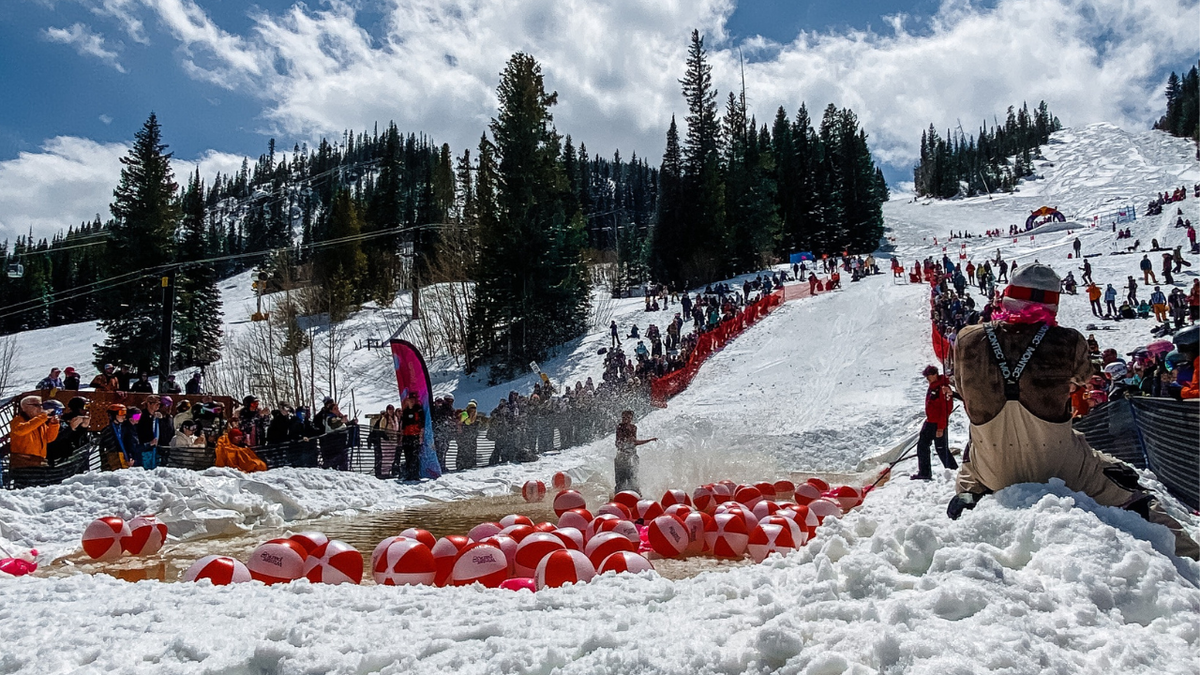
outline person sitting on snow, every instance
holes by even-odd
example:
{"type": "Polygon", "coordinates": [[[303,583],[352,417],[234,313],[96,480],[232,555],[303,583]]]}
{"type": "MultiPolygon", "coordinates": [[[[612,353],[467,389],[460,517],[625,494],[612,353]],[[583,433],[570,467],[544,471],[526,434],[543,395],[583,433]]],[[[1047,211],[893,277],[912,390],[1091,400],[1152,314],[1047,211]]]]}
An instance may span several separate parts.
{"type": "Polygon", "coordinates": [[[1043,483],[1058,477],[1072,490],[1085,493],[1101,505],[1125,508],[1173,531],[1176,554],[1200,560],[1200,546],[1164,511],[1153,494],[1139,484],[1136,469],[1089,446],[1084,436],[1071,427],[1070,384],[1083,385],[1093,374],[1086,340],[1078,331],[1056,325],[1061,280],[1049,266],[1033,264],[1023,267],[1005,290],[997,322],[964,327],[958,334],[954,353],[956,389],[962,397],[969,422],[971,451],[960,467],[955,494],[946,512],[954,520],[988,494],[1017,483],[1043,483]]]}
{"type": "Polygon", "coordinates": [[[249,473],[267,470],[267,466],[257,455],[253,450],[246,446],[246,438],[244,433],[236,427],[231,427],[225,434],[218,439],[215,452],[215,466],[234,468],[249,473]]]}

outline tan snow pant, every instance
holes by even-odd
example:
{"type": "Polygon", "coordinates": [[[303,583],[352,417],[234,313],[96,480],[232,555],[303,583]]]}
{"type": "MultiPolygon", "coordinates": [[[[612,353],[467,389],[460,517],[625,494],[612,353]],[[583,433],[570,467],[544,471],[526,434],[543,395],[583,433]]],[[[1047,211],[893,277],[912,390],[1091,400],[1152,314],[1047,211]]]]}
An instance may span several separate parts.
{"type": "MultiPolygon", "coordinates": [[[[1083,435],[1074,430],[1070,422],[1052,423],[1036,417],[1017,401],[1008,401],[997,417],[981,425],[970,424],[971,447],[968,460],[961,465],[956,487],[957,492],[985,493],[1020,483],[1044,483],[1057,476],[1072,490],[1085,493],[1100,505],[1126,508],[1148,494],[1138,486],[1119,484],[1104,471],[1117,472],[1131,469],[1124,462],[1090,447],[1083,435]]],[[[1176,554],[1200,560],[1200,548],[1173,518],[1166,514],[1155,499],[1150,499],[1147,520],[1168,527],[1176,537],[1176,554]]]]}

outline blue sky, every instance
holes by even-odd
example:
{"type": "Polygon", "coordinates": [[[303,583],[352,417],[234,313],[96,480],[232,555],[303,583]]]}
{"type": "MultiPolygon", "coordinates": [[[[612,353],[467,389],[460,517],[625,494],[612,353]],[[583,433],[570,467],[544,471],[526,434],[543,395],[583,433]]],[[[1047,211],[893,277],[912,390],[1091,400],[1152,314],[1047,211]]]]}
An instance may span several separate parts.
{"type": "Polygon", "coordinates": [[[804,101],[815,116],[830,102],[855,110],[890,181],[908,180],[921,130],[932,122],[942,129],[962,121],[969,129],[1014,103],[1044,99],[1067,125],[1106,121],[1142,130],[1161,112],[1164,75],[1193,61],[1200,0],[878,0],[874,1],[700,0],[387,0],[265,0],[252,4],[234,0],[0,0],[0,238],[32,228],[43,233],[105,211],[124,147],[152,109],[158,114],[182,172],[198,161],[203,173],[233,170],[243,157],[261,154],[271,136],[283,147],[393,120],[405,131],[425,132],[459,151],[476,143],[494,110],[494,88],[505,59],[519,49],[536,55],[561,100],[554,112],[559,129],[588,144],[592,153],[646,156],[657,163],[670,115],[684,115],[678,82],[691,28],[706,34],[720,96],[740,85],[739,52],[747,56],[746,83],[752,113],[767,121],[781,104],[791,113],[804,101]]]}

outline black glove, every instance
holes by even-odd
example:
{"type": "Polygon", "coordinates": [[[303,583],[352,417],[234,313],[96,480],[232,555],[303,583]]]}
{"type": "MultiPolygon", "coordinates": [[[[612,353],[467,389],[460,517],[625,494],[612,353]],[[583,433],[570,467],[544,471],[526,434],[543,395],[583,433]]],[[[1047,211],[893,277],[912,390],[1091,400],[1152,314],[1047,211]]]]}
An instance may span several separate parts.
{"type": "Polygon", "coordinates": [[[950,519],[957,520],[962,514],[964,510],[969,510],[974,509],[981,495],[977,495],[973,493],[965,492],[955,495],[950,501],[947,508],[947,514],[950,519]]]}

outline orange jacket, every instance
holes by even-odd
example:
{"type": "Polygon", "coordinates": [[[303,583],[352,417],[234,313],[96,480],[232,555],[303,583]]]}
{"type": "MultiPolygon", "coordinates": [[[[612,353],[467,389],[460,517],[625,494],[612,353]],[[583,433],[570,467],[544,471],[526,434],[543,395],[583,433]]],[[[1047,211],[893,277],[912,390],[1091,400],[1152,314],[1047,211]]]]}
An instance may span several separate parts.
{"type": "Polygon", "coordinates": [[[57,438],[59,431],[59,424],[46,425],[48,415],[44,412],[29,420],[25,420],[19,412],[12,420],[10,434],[10,449],[13,455],[28,455],[45,459],[47,444],[57,438]]]}
{"type": "Polygon", "coordinates": [[[218,439],[215,449],[215,466],[235,468],[247,473],[267,470],[266,464],[249,448],[239,446],[232,444],[227,433],[218,439]]]}
{"type": "Polygon", "coordinates": [[[1094,284],[1092,284],[1087,287],[1088,297],[1091,302],[1095,302],[1101,299],[1102,295],[1102,292],[1100,288],[1094,284]]]}
{"type": "Polygon", "coordinates": [[[1193,360],[1193,376],[1189,383],[1183,385],[1181,393],[1181,397],[1185,399],[1193,399],[1200,398],[1200,357],[1193,360]]]}

